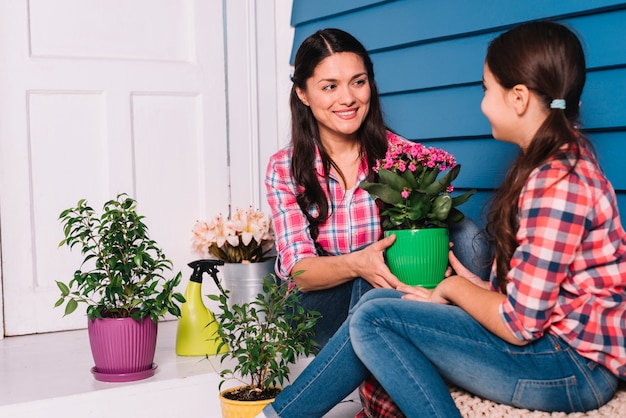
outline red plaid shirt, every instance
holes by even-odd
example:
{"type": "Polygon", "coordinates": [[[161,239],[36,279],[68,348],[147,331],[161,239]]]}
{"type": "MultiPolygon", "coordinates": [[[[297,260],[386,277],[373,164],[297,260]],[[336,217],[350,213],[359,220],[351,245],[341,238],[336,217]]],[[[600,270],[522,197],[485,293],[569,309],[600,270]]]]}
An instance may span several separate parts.
{"type": "Polygon", "coordinates": [[[374,377],[371,376],[359,386],[359,394],[362,406],[362,409],[356,414],[355,418],[404,418],[405,416],[374,377]]]}
{"type": "MultiPolygon", "coordinates": [[[[305,258],[318,255],[308,228],[309,224],[296,201],[296,197],[302,192],[302,187],[296,185],[291,175],[292,146],[288,146],[274,154],[270,159],[267,169],[265,182],[267,191],[267,200],[271,209],[276,237],[276,245],[278,256],[276,273],[283,278],[287,278],[296,263],[305,258]]],[[[328,220],[319,226],[318,243],[331,255],[346,254],[373,243],[380,239],[381,235],[379,212],[376,204],[367,191],[355,186],[352,190],[344,191],[338,179],[331,173],[330,180],[330,195],[327,195],[332,212],[328,220]]],[[[323,188],[327,193],[319,150],[317,150],[316,166],[317,176],[323,188]]],[[[359,170],[357,183],[364,180],[367,176],[368,169],[366,161],[363,161],[359,170]]],[[[407,141],[388,131],[387,140],[391,142],[407,141]]],[[[311,208],[309,212],[315,216],[316,208],[311,208]]]]}
{"type": "Polygon", "coordinates": [[[604,365],[618,376],[626,377],[626,261],[626,236],[620,220],[614,189],[586,150],[573,173],[566,175],[574,160],[573,152],[560,154],[532,172],[519,198],[519,229],[517,235],[518,246],[511,260],[511,269],[508,275],[507,297],[500,308],[500,317],[518,339],[533,340],[548,332],[558,336],[583,356],[604,365]]]}

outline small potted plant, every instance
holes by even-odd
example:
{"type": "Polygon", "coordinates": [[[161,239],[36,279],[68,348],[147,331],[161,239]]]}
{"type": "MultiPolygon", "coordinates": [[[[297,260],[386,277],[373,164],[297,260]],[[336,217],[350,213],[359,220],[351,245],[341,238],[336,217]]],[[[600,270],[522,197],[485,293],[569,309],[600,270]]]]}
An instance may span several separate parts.
{"type": "Polygon", "coordinates": [[[131,381],[153,376],[156,366],[153,362],[156,340],[158,320],[168,312],[175,316],[181,316],[178,302],[184,303],[184,297],[174,290],[181,280],[181,272],[168,280],[163,277],[163,271],[172,270],[172,262],[166,258],[163,252],[149,236],[147,227],[136,211],[136,201],[124,194],[119,194],[116,199],[105,202],[101,215],[95,212],[84,199],[78,201],[76,206],[65,210],[59,215],[64,231],[64,238],[58,246],[79,247],[84,260],[68,283],[57,281],[61,296],[54,307],[65,305],[64,317],[75,311],[80,303],[87,304],[88,330],[95,367],[91,370],[97,380],[108,381],[131,381]]]}
{"type": "Polygon", "coordinates": [[[225,217],[221,214],[208,221],[196,221],[193,229],[192,246],[198,255],[202,258],[213,258],[225,262],[219,269],[224,278],[224,285],[230,292],[230,303],[239,304],[252,301],[258,293],[262,291],[263,279],[269,274],[274,273],[275,256],[271,255],[274,248],[274,237],[271,219],[261,211],[250,208],[246,210],[238,208],[231,217],[225,217]]]}
{"type": "Polygon", "coordinates": [[[386,236],[392,234],[396,235],[396,242],[387,250],[386,255],[390,269],[400,280],[408,284],[433,288],[443,279],[448,257],[449,240],[447,227],[452,223],[461,221],[465,216],[456,208],[467,201],[477,191],[473,189],[457,197],[450,196],[454,189],[452,182],[459,175],[461,166],[457,164],[454,156],[441,149],[402,141],[390,145],[384,158],[378,161],[374,169],[377,174],[377,182],[362,182],[360,186],[382,202],[382,226],[386,236]],[[446,172],[440,178],[438,174],[446,172]]]}
{"type": "Polygon", "coordinates": [[[216,315],[219,338],[229,351],[221,356],[222,365],[228,359],[235,360],[235,366],[231,369],[224,369],[219,373],[223,379],[219,386],[220,390],[227,379],[234,378],[241,380],[244,385],[222,391],[220,395],[223,417],[230,417],[233,407],[237,410],[237,417],[254,417],[279,393],[285,380],[289,380],[290,366],[295,363],[300,356],[309,356],[315,345],[313,338],[313,328],[320,316],[318,312],[306,310],[299,304],[292,281],[278,281],[275,275],[269,275],[263,282],[263,291],[257,295],[254,301],[232,305],[228,303],[228,290],[219,295],[208,295],[211,299],[219,302],[221,312],[216,315]]]}

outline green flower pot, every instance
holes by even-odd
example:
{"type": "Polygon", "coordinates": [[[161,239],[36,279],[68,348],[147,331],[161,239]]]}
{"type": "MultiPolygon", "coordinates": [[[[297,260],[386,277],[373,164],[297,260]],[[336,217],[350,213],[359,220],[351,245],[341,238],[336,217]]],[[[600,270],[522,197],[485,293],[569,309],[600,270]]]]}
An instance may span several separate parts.
{"type": "Polygon", "coordinates": [[[448,265],[449,237],[447,228],[427,228],[412,230],[397,230],[385,231],[384,236],[396,235],[396,240],[393,245],[386,250],[387,263],[392,273],[403,283],[413,286],[420,286],[431,289],[437,286],[444,278],[445,272],[448,265]]]}

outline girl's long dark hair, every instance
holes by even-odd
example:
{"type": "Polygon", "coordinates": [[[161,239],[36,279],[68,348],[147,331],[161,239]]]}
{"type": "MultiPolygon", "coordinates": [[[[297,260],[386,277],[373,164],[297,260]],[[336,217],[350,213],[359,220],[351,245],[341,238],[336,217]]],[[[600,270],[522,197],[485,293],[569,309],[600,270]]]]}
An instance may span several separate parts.
{"type": "Polygon", "coordinates": [[[367,161],[371,171],[376,159],[383,158],[387,147],[386,132],[374,75],[373,64],[365,48],[356,38],[344,31],[337,29],[324,29],[316,32],[303,41],[296,54],[294,64],[293,84],[290,97],[292,141],[293,150],[291,173],[296,184],[302,187],[303,192],[297,196],[298,203],[309,222],[312,239],[317,240],[318,228],[329,216],[331,209],[328,200],[318,180],[315,168],[316,150],[317,145],[321,156],[326,187],[329,188],[329,178],[331,166],[342,176],[341,172],[330,157],[320,140],[317,121],[309,108],[300,101],[296,92],[296,87],[306,92],[306,83],[322,60],[335,53],[350,52],[360,56],[366,68],[371,94],[369,112],[357,134],[360,141],[361,154],[367,161]],[[311,216],[310,208],[317,208],[317,216],[311,216]]]}
{"type": "MultiPolygon", "coordinates": [[[[542,21],[522,24],[499,36],[489,45],[486,57],[486,64],[498,83],[506,89],[510,89],[519,84],[525,85],[541,99],[548,109],[553,99],[565,99],[567,109],[551,109],[548,116],[526,149],[521,151],[509,169],[502,185],[495,193],[487,218],[487,232],[493,244],[498,286],[504,293],[510,266],[510,261],[517,246],[516,235],[519,227],[518,216],[518,198],[532,170],[541,165],[564,146],[576,154],[576,164],[581,156],[581,149],[588,148],[594,156],[593,145],[578,130],[579,104],[586,77],[586,67],[584,54],[580,41],[572,31],[560,24],[542,21]]],[[[569,173],[575,169],[575,164],[570,168],[569,173]]]]}

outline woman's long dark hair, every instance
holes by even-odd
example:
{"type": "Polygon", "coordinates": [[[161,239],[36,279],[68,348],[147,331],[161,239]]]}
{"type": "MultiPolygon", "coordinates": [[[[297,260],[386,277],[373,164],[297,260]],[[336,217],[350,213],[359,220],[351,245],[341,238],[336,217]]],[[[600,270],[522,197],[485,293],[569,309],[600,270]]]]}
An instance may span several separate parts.
{"type": "Polygon", "coordinates": [[[306,83],[322,60],[335,53],[350,52],[360,56],[366,68],[371,94],[369,111],[357,134],[360,141],[361,154],[367,161],[371,171],[376,159],[383,158],[387,147],[386,132],[374,76],[373,64],[365,48],[356,38],[344,31],[330,28],[317,31],[303,41],[296,54],[294,64],[293,84],[290,97],[293,156],[291,166],[291,172],[296,184],[302,187],[303,191],[297,198],[298,203],[310,224],[310,230],[313,240],[317,240],[318,228],[329,216],[329,202],[318,180],[315,169],[316,145],[320,150],[327,189],[329,186],[329,178],[331,166],[342,176],[341,172],[330,157],[320,140],[317,121],[309,108],[300,101],[296,92],[296,88],[306,92],[306,83]],[[311,216],[309,208],[317,208],[317,217],[311,216]]]}
{"type": "MultiPolygon", "coordinates": [[[[508,171],[502,185],[495,193],[487,218],[487,232],[493,242],[498,286],[504,293],[510,266],[510,261],[517,246],[516,235],[519,227],[518,216],[518,198],[532,170],[539,166],[565,146],[576,154],[576,164],[581,156],[581,149],[586,148],[594,154],[592,144],[578,130],[579,104],[586,77],[586,67],[584,54],[580,41],[572,31],[560,24],[542,21],[522,24],[499,36],[489,45],[486,57],[486,64],[498,83],[506,89],[510,89],[519,84],[524,85],[538,96],[548,109],[553,99],[565,99],[566,109],[550,109],[549,114],[526,149],[522,150],[508,171]]],[[[569,173],[575,169],[575,164],[570,168],[569,173]]]]}

